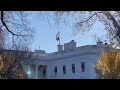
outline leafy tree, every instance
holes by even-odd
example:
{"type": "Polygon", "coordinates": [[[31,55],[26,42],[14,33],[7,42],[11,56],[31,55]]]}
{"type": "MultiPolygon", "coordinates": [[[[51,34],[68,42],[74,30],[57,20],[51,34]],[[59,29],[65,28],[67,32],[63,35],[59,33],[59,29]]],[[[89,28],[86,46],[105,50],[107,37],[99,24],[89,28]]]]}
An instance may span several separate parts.
{"type": "Polygon", "coordinates": [[[31,58],[32,54],[27,48],[27,46],[23,48],[23,46],[17,46],[17,48],[13,50],[6,50],[4,49],[0,51],[0,77],[3,79],[20,79],[24,78],[24,71],[22,67],[22,63],[23,64],[29,60],[31,58]]]}
{"type": "Polygon", "coordinates": [[[114,49],[110,49],[102,52],[101,53],[97,61],[95,66],[95,70],[97,74],[97,78],[104,79],[120,79],[120,51],[114,49]]]}
{"type": "Polygon", "coordinates": [[[21,63],[23,63],[27,61],[31,56],[31,52],[29,52],[28,47],[29,43],[33,38],[33,31],[30,26],[29,24],[29,20],[30,12],[18,11],[0,11],[0,77],[4,79],[17,78],[24,78],[23,71],[23,67],[22,69],[21,63]]]}

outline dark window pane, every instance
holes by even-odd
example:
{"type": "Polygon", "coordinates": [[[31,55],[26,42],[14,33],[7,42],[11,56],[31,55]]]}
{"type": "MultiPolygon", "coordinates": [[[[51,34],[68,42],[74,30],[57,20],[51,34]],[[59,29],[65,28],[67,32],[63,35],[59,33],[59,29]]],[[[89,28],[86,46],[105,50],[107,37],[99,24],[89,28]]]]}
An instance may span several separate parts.
{"type": "Polygon", "coordinates": [[[81,66],[82,72],[85,72],[85,62],[81,62],[81,66]]]}
{"type": "Polygon", "coordinates": [[[46,74],[46,69],[44,67],[43,71],[43,75],[45,78],[46,74]]]}
{"type": "Polygon", "coordinates": [[[63,74],[66,74],[66,67],[67,66],[63,65],[63,74]]]}
{"type": "Polygon", "coordinates": [[[54,69],[55,75],[57,75],[57,67],[56,65],[54,69]]]}
{"type": "Polygon", "coordinates": [[[72,73],[75,73],[75,64],[72,64],[72,73]]]}

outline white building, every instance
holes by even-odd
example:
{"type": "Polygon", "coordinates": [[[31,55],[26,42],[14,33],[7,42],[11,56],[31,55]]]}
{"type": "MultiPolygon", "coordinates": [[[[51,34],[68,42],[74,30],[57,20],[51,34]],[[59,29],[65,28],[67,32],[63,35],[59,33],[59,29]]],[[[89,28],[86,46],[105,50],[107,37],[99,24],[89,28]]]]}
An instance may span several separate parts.
{"type": "Polygon", "coordinates": [[[63,47],[63,45],[58,45],[58,52],[50,53],[45,53],[45,51],[43,50],[35,50],[33,57],[30,59],[28,64],[24,65],[23,65],[25,72],[28,76],[28,78],[37,79],[94,79],[96,78],[96,74],[94,70],[94,66],[98,57],[99,53],[107,46],[109,45],[105,44],[101,43],[103,42],[98,41],[96,45],[89,45],[78,47],[76,47],[76,41],[75,43],[73,39],[71,42],[67,43],[65,43],[63,47]]]}

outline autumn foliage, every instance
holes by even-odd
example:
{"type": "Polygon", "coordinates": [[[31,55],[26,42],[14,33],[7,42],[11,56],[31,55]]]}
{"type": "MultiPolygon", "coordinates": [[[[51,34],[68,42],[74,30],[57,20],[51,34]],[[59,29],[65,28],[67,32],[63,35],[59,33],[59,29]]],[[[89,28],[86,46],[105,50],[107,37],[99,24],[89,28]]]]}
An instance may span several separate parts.
{"type": "Polygon", "coordinates": [[[98,60],[97,61],[95,66],[95,70],[97,74],[97,78],[104,79],[120,79],[120,51],[114,49],[110,49],[112,50],[109,50],[102,52],[101,53],[98,60]]]}
{"type": "Polygon", "coordinates": [[[22,79],[23,77],[23,71],[21,65],[17,63],[16,62],[15,60],[16,56],[10,53],[1,52],[0,55],[0,78],[3,79],[22,79]]]}

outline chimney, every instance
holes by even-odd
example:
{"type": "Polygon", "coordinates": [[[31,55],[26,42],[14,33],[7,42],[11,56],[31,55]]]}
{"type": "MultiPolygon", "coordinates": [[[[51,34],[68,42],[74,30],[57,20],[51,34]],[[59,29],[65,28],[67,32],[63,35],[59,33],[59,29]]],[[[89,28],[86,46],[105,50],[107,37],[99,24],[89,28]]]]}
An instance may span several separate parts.
{"type": "Polygon", "coordinates": [[[63,51],[63,45],[57,45],[58,47],[58,52],[63,51]]]}

